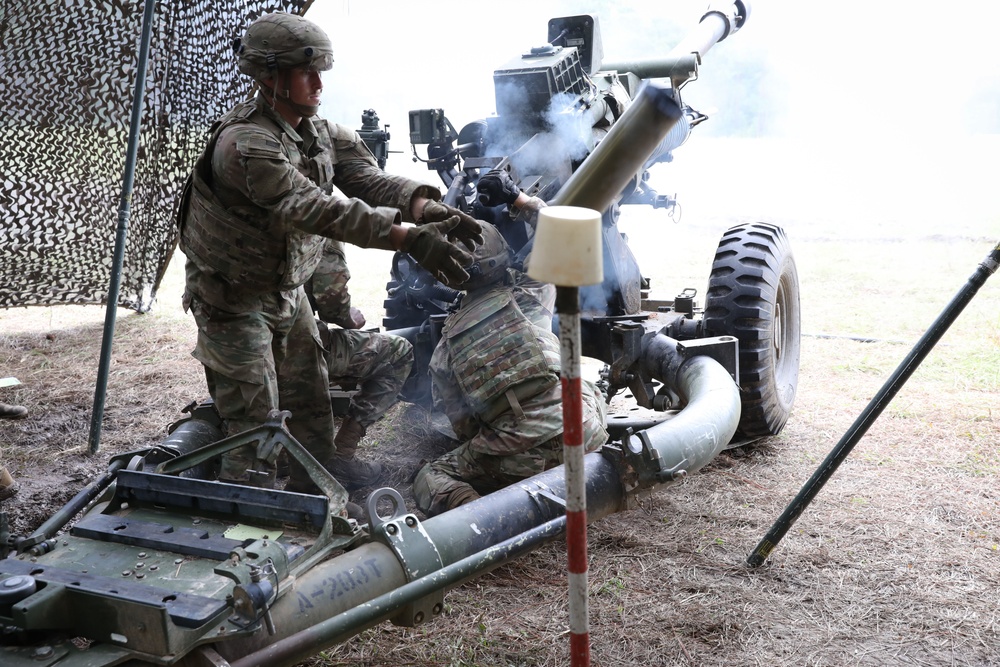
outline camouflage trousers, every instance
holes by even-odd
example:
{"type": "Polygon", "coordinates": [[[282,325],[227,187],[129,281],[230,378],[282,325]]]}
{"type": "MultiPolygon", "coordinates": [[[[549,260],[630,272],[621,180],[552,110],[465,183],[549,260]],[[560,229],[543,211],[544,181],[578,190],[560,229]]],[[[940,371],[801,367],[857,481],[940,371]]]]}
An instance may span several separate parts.
{"type": "Polygon", "coordinates": [[[358,391],[352,398],[347,414],[366,428],[382,417],[389,408],[396,403],[398,394],[409,375],[413,361],[412,345],[404,338],[393,335],[328,327],[323,321],[317,322],[328,360],[328,371],[330,383],[336,385],[357,385],[358,391]]]}
{"type": "Polygon", "coordinates": [[[412,489],[417,506],[428,516],[433,516],[453,508],[452,498],[470,486],[481,496],[492,492],[561,464],[563,459],[562,434],[528,450],[514,454],[494,455],[484,453],[470,443],[466,443],[426,465],[418,472],[414,480],[412,489]]]}
{"type": "MultiPolygon", "coordinates": [[[[485,495],[562,464],[564,451],[562,432],[523,450],[511,451],[512,436],[510,432],[494,430],[484,425],[477,434],[457,448],[424,466],[416,475],[412,489],[417,506],[429,517],[456,507],[455,498],[461,498],[470,487],[480,495],[485,495]]],[[[606,441],[606,407],[599,390],[587,384],[591,391],[584,391],[583,419],[584,425],[584,446],[586,452],[597,451],[606,441]]],[[[524,425],[526,439],[529,429],[524,425]]],[[[557,417],[561,422],[561,409],[557,417]]]]}
{"type": "MultiPolygon", "coordinates": [[[[421,468],[413,481],[413,497],[421,511],[428,516],[433,516],[457,507],[454,499],[462,497],[470,487],[482,496],[538,474],[563,463],[563,448],[562,433],[523,451],[506,454],[491,454],[484,451],[491,437],[500,437],[485,427],[476,437],[421,468]]],[[[604,444],[607,434],[602,426],[584,435],[584,445],[588,453],[598,450],[604,444]]]]}
{"type": "MultiPolygon", "coordinates": [[[[253,312],[231,313],[210,305],[193,295],[190,308],[198,327],[197,343],[192,355],[203,364],[209,391],[230,435],[264,424],[270,409],[288,410],[292,415],[287,424],[289,432],[323,465],[333,456],[334,421],[329,396],[328,365],[313,313],[302,287],[293,291],[268,295],[262,308],[253,312]]],[[[219,479],[254,482],[249,472],[256,461],[254,446],[245,446],[229,452],[222,457],[219,479]]],[[[305,470],[293,460],[291,470],[292,479],[304,480],[305,470]]]]}

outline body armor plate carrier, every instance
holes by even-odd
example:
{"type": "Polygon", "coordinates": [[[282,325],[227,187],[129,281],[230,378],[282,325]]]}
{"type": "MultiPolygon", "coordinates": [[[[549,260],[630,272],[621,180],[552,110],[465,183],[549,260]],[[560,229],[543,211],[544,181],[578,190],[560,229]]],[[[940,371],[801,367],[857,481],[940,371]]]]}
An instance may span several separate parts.
{"type": "Polygon", "coordinates": [[[513,405],[507,392],[513,392],[517,400],[525,400],[546,390],[559,381],[558,374],[549,368],[530,321],[521,313],[507,290],[496,290],[470,308],[465,307],[457,313],[455,319],[447,323],[442,333],[449,341],[452,353],[453,371],[469,404],[481,420],[488,422],[513,405]]]}
{"type": "MultiPolygon", "coordinates": [[[[285,224],[269,224],[265,214],[255,221],[238,215],[222,205],[211,189],[212,173],[211,167],[212,155],[218,136],[225,127],[240,122],[254,122],[273,132],[281,132],[258,113],[253,121],[248,121],[257,109],[252,101],[239,106],[216,123],[209,142],[184,186],[178,211],[181,250],[202,269],[217,272],[231,283],[249,291],[264,292],[294,289],[302,284],[312,275],[322,256],[323,237],[299,231],[285,224]]],[[[280,143],[276,137],[273,151],[280,151],[280,143]]]]}

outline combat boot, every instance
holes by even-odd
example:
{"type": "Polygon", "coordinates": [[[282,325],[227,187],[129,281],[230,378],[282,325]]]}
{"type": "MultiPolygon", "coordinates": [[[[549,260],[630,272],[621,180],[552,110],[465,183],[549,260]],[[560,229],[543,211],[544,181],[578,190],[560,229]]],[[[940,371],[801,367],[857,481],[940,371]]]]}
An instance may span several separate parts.
{"type": "Polygon", "coordinates": [[[439,489],[429,500],[424,490],[428,487],[424,485],[421,489],[414,485],[414,493],[418,505],[424,512],[427,517],[432,517],[472,502],[481,498],[480,494],[469,484],[463,481],[449,480],[446,489],[439,489]]]}
{"type": "Polygon", "coordinates": [[[28,416],[28,409],[22,406],[12,405],[0,403],[0,419],[22,419],[28,416]]]}
{"type": "Polygon", "coordinates": [[[377,463],[372,463],[361,460],[356,457],[357,446],[366,432],[366,427],[349,416],[343,422],[334,440],[336,451],[334,457],[329,460],[326,467],[331,473],[347,490],[352,491],[377,484],[382,478],[383,467],[377,463]]]}
{"type": "Polygon", "coordinates": [[[449,496],[447,502],[448,509],[454,509],[458,507],[472,502],[481,498],[480,494],[470,485],[464,483],[463,486],[453,491],[449,496]]]}

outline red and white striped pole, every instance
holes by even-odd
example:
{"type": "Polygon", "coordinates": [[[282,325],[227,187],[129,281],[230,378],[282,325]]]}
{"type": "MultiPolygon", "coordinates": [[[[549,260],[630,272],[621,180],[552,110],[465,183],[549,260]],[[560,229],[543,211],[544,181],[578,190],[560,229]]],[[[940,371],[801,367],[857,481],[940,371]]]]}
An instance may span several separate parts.
{"type": "Polygon", "coordinates": [[[581,380],[579,288],[557,286],[556,307],[559,317],[563,422],[563,446],[566,487],[567,547],[568,561],[570,652],[572,666],[585,666],[590,664],[589,629],[586,483],[584,469],[584,445],[581,380]]]}
{"type": "Polygon", "coordinates": [[[563,446],[566,495],[570,647],[571,667],[586,667],[590,665],[586,489],[584,462],[583,406],[581,376],[581,343],[579,286],[603,282],[603,273],[600,213],[591,209],[566,206],[554,206],[541,209],[533,249],[528,268],[529,275],[538,280],[556,285],[556,310],[559,316],[563,426],[563,446]]]}

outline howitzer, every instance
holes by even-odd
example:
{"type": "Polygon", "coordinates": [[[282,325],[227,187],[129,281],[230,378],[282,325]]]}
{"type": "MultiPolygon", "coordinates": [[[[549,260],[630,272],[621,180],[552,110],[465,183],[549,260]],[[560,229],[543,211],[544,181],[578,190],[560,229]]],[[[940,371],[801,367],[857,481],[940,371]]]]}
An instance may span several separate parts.
{"type": "MultiPolygon", "coordinates": [[[[397,490],[376,490],[367,501],[368,523],[362,525],[341,516],[340,487],[286,430],[282,413],[251,431],[203,444],[220,425],[211,405],[200,404],[173,428],[170,444],[115,457],[100,484],[101,493],[68,532],[40,541],[2,534],[7,558],[0,559],[0,642],[6,666],[110,667],[119,664],[235,667],[290,666],[387,619],[401,626],[419,626],[444,612],[443,592],[561,536],[565,525],[563,469],[558,467],[424,521],[407,511],[397,490]],[[325,495],[298,494],[185,477],[184,473],[229,448],[256,443],[260,459],[284,448],[304,464],[325,495]]],[[[644,341],[655,376],[683,396],[688,406],[669,421],[650,426],[638,436],[619,430],[621,443],[585,457],[589,520],[593,521],[630,506],[637,493],[680,478],[710,462],[734,433],[739,414],[739,397],[728,371],[705,354],[688,357],[662,334],[652,334],[644,341]]]]}
{"type": "MultiPolygon", "coordinates": [[[[123,664],[233,667],[289,666],[386,619],[403,626],[421,625],[444,612],[444,591],[560,536],[565,522],[564,470],[557,467],[425,521],[407,511],[396,489],[379,489],[368,498],[366,525],[344,518],[344,490],[284,428],[284,413],[276,413],[261,427],[223,439],[213,406],[195,403],[162,446],[117,457],[94,489],[84,516],[60,536],[58,532],[83,501],[76,501],[42,532],[27,539],[4,533],[1,545],[9,557],[0,559],[0,633],[5,666],[100,667],[123,664]],[[198,478],[187,471],[209,468],[220,451],[252,443],[259,459],[272,460],[286,448],[303,466],[323,493],[315,495],[254,488],[198,478]]],[[[732,334],[715,335],[699,318],[692,295],[682,295],[673,305],[667,325],[654,324],[645,312],[593,315],[586,347],[608,364],[607,378],[637,391],[639,402],[664,409],[654,418],[618,419],[608,425],[613,441],[584,459],[590,522],[633,505],[638,494],[679,479],[709,463],[734,438],[745,402],[736,383],[745,343],[732,334]]],[[[636,177],[684,112],[673,86],[649,84],[552,195],[553,202],[611,207],[623,184],[636,177]]],[[[779,229],[749,224],[727,234],[720,245],[719,267],[738,266],[756,248],[751,264],[772,291],[750,298],[752,313],[779,307],[787,318],[795,271],[779,229]]],[[[433,339],[433,315],[424,315],[405,332],[412,340],[433,339]]],[[[767,343],[759,352],[777,354],[766,326],[777,326],[774,311],[755,329],[767,343]]],[[[447,301],[447,292],[435,291],[435,299],[447,301]]]]}
{"type": "MultiPolygon", "coordinates": [[[[728,363],[743,392],[743,412],[739,428],[740,441],[776,434],[785,425],[794,399],[798,375],[799,315],[797,272],[787,239],[782,229],[768,224],[739,225],[723,233],[711,270],[703,308],[696,302],[696,289],[686,288],[672,301],[648,301],[650,286],[618,225],[623,206],[642,205],[673,210],[677,200],[657,192],[650,183],[650,166],[673,159],[673,153],[707,117],[682,101],[681,89],[698,75],[703,56],[717,43],[739,30],[750,15],[747,2],[711,4],[694,31],[663,58],[606,63],[597,18],[588,14],[550,19],[547,40],[493,73],[497,114],[468,123],[458,132],[441,108],[410,111],[410,139],[416,159],[418,146],[426,146],[426,166],[438,174],[446,189],[445,201],[497,226],[522,263],[530,257],[534,233],[533,217],[519,206],[528,198],[593,208],[602,213],[604,282],[581,289],[583,355],[606,362],[601,377],[611,397],[628,388],[641,407],[661,410],[678,407],[677,397],[655,386],[638,361],[639,342],[651,311],[669,336],[711,353],[730,355],[708,341],[725,335],[737,339],[738,348],[728,363]],[[665,133],[652,133],[651,125],[630,112],[653,85],[681,109],[677,119],[665,133]],[[643,130],[616,132],[627,121],[643,130]]],[[[402,253],[395,256],[385,302],[384,328],[405,335],[424,332],[416,346],[436,344],[440,318],[456,305],[459,294],[440,284],[402,253]]],[[[430,358],[430,350],[418,350],[416,363],[402,394],[405,400],[427,404],[430,399],[430,382],[421,360],[430,358]]]]}

